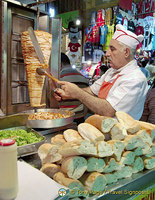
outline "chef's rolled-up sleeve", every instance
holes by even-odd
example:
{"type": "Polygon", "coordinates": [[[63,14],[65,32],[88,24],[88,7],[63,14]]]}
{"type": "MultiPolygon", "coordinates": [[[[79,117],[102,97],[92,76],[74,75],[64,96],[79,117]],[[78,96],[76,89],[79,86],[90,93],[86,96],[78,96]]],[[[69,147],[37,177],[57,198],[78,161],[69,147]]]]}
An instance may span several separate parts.
{"type": "Polygon", "coordinates": [[[141,116],[143,111],[141,108],[144,107],[144,104],[146,96],[148,89],[146,89],[146,86],[144,82],[143,81],[139,82],[135,80],[130,81],[128,80],[124,80],[111,92],[109,94],[106,99],[116,111],[122,111],[126,112],[132,116],[136,116],[136,119],[139,120],[141,116]]]}

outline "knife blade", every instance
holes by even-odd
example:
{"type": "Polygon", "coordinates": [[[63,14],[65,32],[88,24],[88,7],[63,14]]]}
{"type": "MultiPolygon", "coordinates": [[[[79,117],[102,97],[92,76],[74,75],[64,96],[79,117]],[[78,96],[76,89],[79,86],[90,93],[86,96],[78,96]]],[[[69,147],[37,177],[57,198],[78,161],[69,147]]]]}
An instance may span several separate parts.
{"type": "Polygon", "coordinates": [[[39,44],[36,36],[34,31],[32,27],[29,27],[28,30],[29,35],[35,50],[41,64],[45,64],[45,58],[43,54],[39,44]]]}

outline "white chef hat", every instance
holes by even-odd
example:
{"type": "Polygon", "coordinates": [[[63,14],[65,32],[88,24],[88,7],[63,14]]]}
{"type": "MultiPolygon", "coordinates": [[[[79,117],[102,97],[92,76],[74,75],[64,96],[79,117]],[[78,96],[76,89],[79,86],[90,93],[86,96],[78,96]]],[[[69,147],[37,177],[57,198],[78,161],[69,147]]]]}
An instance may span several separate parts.
{"type": "Polygon", "coordinates": [[[132,48],[132,49],[136,49],[137,45],[141,42],[142,42],[144,37],[142,36],[144,35],[138,35],[138,36],[132,32],[128,30],[124,30],[126,29],[122,26],[124,25],[118,24],[116,26],[116,30],[112,38],[112,39],[117,40],[122,43],[132,48]]]}

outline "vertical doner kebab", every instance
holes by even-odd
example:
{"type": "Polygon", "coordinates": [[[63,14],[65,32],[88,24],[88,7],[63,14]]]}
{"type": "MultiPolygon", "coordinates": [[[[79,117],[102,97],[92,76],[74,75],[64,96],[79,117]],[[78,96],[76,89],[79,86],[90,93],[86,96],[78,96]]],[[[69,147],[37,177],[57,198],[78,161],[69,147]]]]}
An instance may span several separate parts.
{"type": "Polygon", "coordinates": [[[42,91],[44,83],[45,78],[44,74],[43,76],[38,75],[36,71],[37,68],[40,67],[46,69],[48,66],[49,61],[51,52],[52,39],[52,35],[46,32],[36,30],[34,31],[42,51],[45,58],[45,63],[47,64],[42,65],[39,60],[29,35],[28,31],[23,32],[21,35],[21,40],[22,50],[26,72],[30,101],[31,108],[32,107],[38,107],[42,106],[41,103],[42,91]]]}

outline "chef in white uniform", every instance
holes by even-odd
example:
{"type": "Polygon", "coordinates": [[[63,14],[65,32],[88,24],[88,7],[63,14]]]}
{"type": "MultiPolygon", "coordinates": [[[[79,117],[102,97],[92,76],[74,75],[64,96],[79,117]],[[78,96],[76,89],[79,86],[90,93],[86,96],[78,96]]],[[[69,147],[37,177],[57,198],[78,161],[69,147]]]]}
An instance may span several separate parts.
{"type": "Polygon", "coordinates": [[[109,60],[110,66],[111,68],[98,80],[94,84],[87,88],[81,89],[75,85],[71,83],[63,81],[60,81],[61,89],[56,90],[61,96],[61,98],[55,94],[55,97],[58,101],[68,99],[78,99],[96,114],[114,117],[116,111],[123,111],[131,115],[134,119],[139,120],[142,114],[145,100],[148,89],[147,81],[145,77],[139,68],[134,57],[136,50],[137,45],[144,39],[142,35],[137,36],[134,33],[124,29],[123,25],[117,24],[115,32],[110,43],[109,48],[106,53],[106,55],[109,60]]]}

